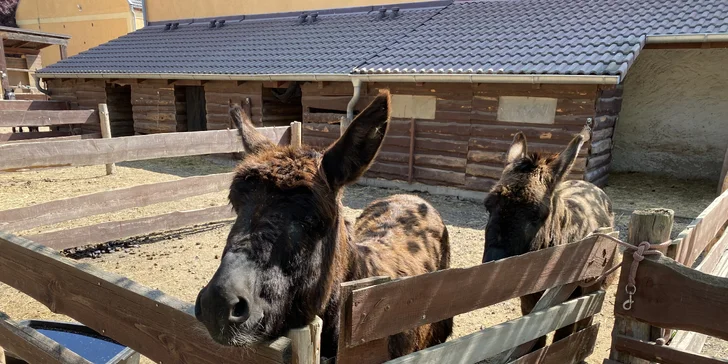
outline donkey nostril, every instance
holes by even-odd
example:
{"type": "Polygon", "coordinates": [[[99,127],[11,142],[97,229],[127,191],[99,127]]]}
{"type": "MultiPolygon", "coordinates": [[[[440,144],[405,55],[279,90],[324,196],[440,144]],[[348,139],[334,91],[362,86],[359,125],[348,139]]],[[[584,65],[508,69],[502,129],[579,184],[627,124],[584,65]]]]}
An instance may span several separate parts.
{"type": "Polygon", "coordinates": [[[248,319],[249,315],[249,306],[247,301],[243,298],[239,298],[239,301],[232,306],[230,312],[230,321],[236,323],[243,323],[248,319]]]}

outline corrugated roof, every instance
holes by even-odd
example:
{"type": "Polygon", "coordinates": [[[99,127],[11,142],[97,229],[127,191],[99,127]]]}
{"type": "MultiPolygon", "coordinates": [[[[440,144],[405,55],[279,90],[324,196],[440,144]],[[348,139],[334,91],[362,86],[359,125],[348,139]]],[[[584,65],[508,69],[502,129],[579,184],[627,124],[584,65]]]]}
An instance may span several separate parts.
{"type": "Polygon", "coordinates": [[[228,18],[223,27],[210,28],[209,19],[181,21],[177,29],[165,30],[165,24],[151,25],[40,70],[37,74],[198,74],[202,75],[399,74],[488,74],[624,75],[644,45],[648,35],[728,34],[728,0],[667,1],[661,0],[485,0],[400,5],[399,16],[391,20],[391,9],[382,20],[376,7],[320,11],[315,23],[308,20],[300,25],[296,13],[228,18]]]}
{"type": "Polygon", "coordinates": [[[355,69],[355,73],[469,73],[618,75],[623,76],[642,48],[647,35],[721,33],[728,33],[728,1],[703,0],[685,1],[642,0],[534,0],[530,1],[479,1],[454,3],[420,27],[355,69]]]}
{"type": "Polygon", "coordinates": [[[339,13],[332,11],[319,13],[314,22],[309,15],[304,23],[299,23],[298,14],[283,14],[279,16],[249,16],[242,19],[227,19],[222,27],[211,28],[209,20],[180,23],[177,29],[165,30],[166,24],[151,25],[42,69],[39,73],[92,73],[115,74],[123,73],[202,74],[290,74],[305,73],[328,74],[348,74],[354,68],[395,42],[399,38],[423,23],[444,7],[443,2],[430,7],[401,9],[397,18],[386,17],[380,20],[377,12],[370,7],[339,13]]]}

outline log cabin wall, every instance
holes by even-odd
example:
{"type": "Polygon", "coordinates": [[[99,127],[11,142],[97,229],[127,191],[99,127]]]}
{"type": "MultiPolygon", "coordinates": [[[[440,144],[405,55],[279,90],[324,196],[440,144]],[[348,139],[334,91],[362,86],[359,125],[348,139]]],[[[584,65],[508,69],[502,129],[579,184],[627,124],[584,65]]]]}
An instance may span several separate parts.
{"type": "MultiPolygon", "coordinates": [[[[387,88],[392,92],[394,113],[379,156],[365,176],[435,185],[440,185],[478,191],[488,191],[501,175],[506,152],[516,132],[523,131],[529,142],[529,151],[560,152],[591,118],[600,127],[598,116],[609,119],[611,114],[597,114],[597,94],[612,98],[595,85],[467,84],[428,83],[424,84],[404,83],[393,84],[363,83],[361,93],[361,98],[356,107],[357,111],[366,106],[381,88],[387,88]],[[499,106],[504,97],[513,99],[536,98],[552,102],[552,120],[545,123],[528,123],[499,119],[499,106]],[[413,115],[402,109],[406,103],[418,109],[413,115]],[[410,146],[413,151],[410,163],[410,146]]],[[[307,83],[302,86],[303,122],[303,142],[322,149],[338,138],[340,121],[345,115],[346,107],[353,93],[353,86],[349,83],[307,83]]],[[[570,176],[573,179],[584,179],[591,145],[587,143],[582,149],[570,176]]],[[[603,154],[595,154],[594,163],[603,161],[603,154]]],[[[601,163],[594,168],[605,167],[601,163]]]]}
{"type": "Polygon", "coordinates": [[[607,182],[612,159],[613,140],[614,132],[619,113],[621,110],[623,89],[623,85],[617,85],[613,87],[604,86],[599,88],[596,103],[596,115],[593,126],[591,143],[589,147],[589,157],[587,161],[587,169],[585,179],[599,186],[604,186],[607,182]]]}
{"type": "Polygon", "coordinates": [[[262,93],[262,82],[244,82],[240,83],[235,81],[212,81],[204,84],[207,116],[207,130],[216,130],[233,128],[229,114],[229,101],[231,100],[235,103],[243,105],[246,98],[250,99],[251,120],[255,126],[263,126],[263,117],[262,112],[263,108],[262,93]]]}
{"type": "Polygon", "coordinates": [[[133,111],[134,127],[135,134],[146,134],[185,131],[183,130],[178,130],[176,118],[176,103],[173,85],[168,84],[166,80],[145,80],[131,84],[131,98],[133,111]]]}
{"type": "Polygon", "coordinates": [[[302,99],[299,93],[294,92],[291,96],[279,98],[273,93],[275,92],[279,95],[284,95],[289,84],[286,84],[281,87],[269,88],[264,86],[262,89],[262,104],[263,102],[262,116],[263,126],[281,126],[290,125],[291,121],[302,121],[302,99]]]}

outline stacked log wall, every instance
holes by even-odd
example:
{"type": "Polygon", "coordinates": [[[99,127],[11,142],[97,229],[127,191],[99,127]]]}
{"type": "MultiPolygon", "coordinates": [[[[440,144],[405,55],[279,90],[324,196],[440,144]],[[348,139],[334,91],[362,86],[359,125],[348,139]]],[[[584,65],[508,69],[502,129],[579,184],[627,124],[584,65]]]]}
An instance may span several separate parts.
{"type": "Polygon", "coordinates": [[[132,101],[134,124],[134,130],[136,134],[144,134],[161,133],[183,131],[178,129],[176,118],[176,103],[174,90],[174,86],[169,84],[164,80],[146,80],[140,83],[132,83],[132,101]]]}
{"type": "Polygon", "coordinates": [[[621,110],[623,89],[622,85],[610,86],[612,87],[604,86],[599,88],[595,106],[596,116],[593,123],[591,142],[589,152],[589,157],[587,161],[585,180],[593,183],[601,187],[607,184],[610,167],[612,159],[613,140],[614,132],[619,113],[621,110]]]}
{"type": "MultiPolygon", "coordinates": [[[[400,84],[366,83],[362,85],[362,97],[356,108],[361,110],[382,89],[389,89],[393,95],[435,96],[435,119],[405,119],[393,117],[379,156],[366,176],[434,185],[442,185],[477,191],[488,191],[500,177],[505,161],[505,155],[516,132],[523,131],[527,138],[530,151],[557,153],[563,150],[574,135],[580,132],[589,119],[597,120],[596,101],[599,90],[597,85],[461,84],[428,83],[424,84],[404,83],[400,84]],[[552,98],[557,99],[554,122],[550,124],[539,124],[497,121],[500,96],[519,96],[552,98]],[[409,175],[410,128],[414,122],[414,145],[412,176],[409,175]]],[[[308,83],[302,86],[304,111],[303,142],[318,147],[327,146],[339,136],[338,126],[353,92],[353,86],[348,83],[308,83]]],[[[582,148],[569,178],[584,180],[591,143],[582,148]]]]}
{"type": "Polygon", "coordinates": [[[235,81],[212,81],[204,84],[207,118],[207,130],[219,130],[233,128],[229,114],[229,100],[240,105],[244,105],[245,99],[250,99],[251,120],[255,126],[263,126],[263,117],[262,82],[249,82],[239,83],[235,81]]]}
{"type": "MultiPolygon", "coordinates": [[[[302,102],[301,97],[291,97],[287,102],[283,102],[274,95],[273,89],[264,87],[262,90],[262,101],[263,105],[262,114],[262,120],[263,126],[281,126],[290,125],[291,121],[302,121],[302,102]]],[[[276,91],[280,93],[285,92],[286,88],[277,88],[276,91]]]]}

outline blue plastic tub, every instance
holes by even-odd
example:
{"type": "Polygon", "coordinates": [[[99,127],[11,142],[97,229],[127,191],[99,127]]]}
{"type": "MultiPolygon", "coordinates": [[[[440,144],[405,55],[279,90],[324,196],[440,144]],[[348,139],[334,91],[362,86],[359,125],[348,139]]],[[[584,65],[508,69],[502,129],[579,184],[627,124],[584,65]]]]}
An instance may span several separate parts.
{"type": "Polygon", "coordinates": [[[32,328],[53,340],[94,364],[138,364],[140,360],[140,355],[133,350],[83,325],[71,323],[39,320],[20,321],[19,325],[32,328]]]}

